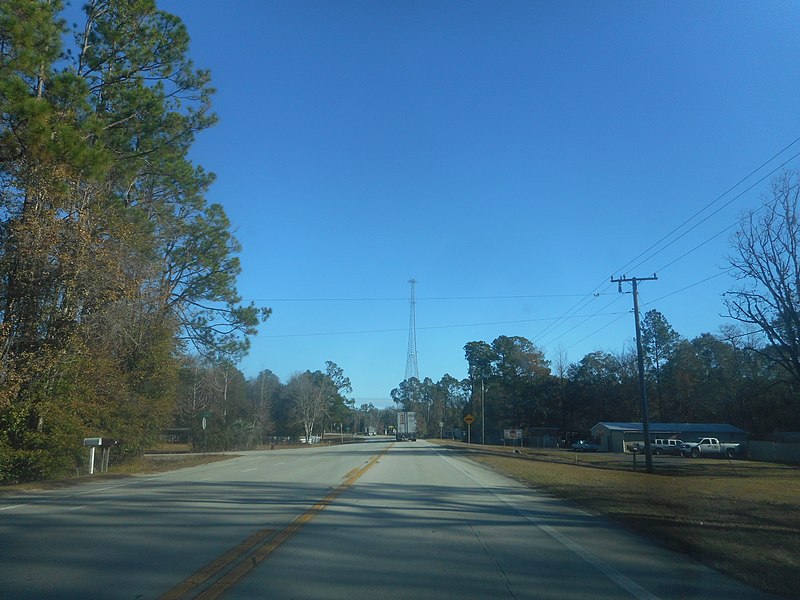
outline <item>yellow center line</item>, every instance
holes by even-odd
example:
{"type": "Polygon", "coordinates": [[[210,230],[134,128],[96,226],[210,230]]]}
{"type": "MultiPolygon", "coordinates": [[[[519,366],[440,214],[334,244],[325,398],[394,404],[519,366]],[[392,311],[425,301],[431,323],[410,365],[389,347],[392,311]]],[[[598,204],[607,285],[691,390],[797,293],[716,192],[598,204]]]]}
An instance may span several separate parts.
{"type": "Polygon", "coordinates": [[[392,443],[375,456],[362,468],[354,469],[347,474],[343,483],[304,513],[295,518],[284,528],[273,535],[274,531],[270,529],[259,530],[244,541],[207,565],[159,598],[159,600],[181,600],[190,594],[198,587],[236,562],[241,561],[236,566],[222,576],[205,590],[195,597],[196,600],[215,600],[231,587],[318,514],[333,502],[339,495],[350,487],[388,451],[394,444],[392,443]]]}
{"type": "Polygon", "coordinates": [[[274,532],[272,529],[262,529],[250,536],[244,541],[213,561],[208,564],[185,580],[180,584],[158,598],[160,600],[179,600],[198,586],[202,584],[274,532]]]}

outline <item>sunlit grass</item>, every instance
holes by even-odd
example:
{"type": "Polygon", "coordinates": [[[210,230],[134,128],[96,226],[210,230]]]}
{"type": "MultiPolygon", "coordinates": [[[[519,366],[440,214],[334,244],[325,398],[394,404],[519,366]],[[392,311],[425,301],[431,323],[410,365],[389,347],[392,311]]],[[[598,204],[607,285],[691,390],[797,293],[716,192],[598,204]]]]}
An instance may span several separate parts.
{"type": "Polygon", "coordinates": [[[102,473],[98,472],[92,475],[79,475],[61,479],[0,486],[0,494],[34,491],[38,490],[62,488],[99,479],[110,479],[132,475],[165,472],[230,459],[236,456],[232,454],[186,454],[184,455],[148,455],[132,458],[117,464],[112,463],[107,472],[102,473]]]}
{"type": "Polygon", "coordinates": [[[187,454],[170,456],[156,455],[147,455],[130,460],[109,469],[109,473],[116,474],[138,474],[164,472],[206,464],[234,458],[234,455],[227,454],[187,454]]]}
{"type": "Polygon", "coordinates": [[[656,464],[656,475],[644,472],[644,461],[639,457],[638,471],[634,472],[631,460],[608,454],[576,454],[562,450],[521,449],[521,455],[503,447],[472,447],[450,443],[451,447],[468,451],[469,458],[491,467],[550,495],[562,498],[592,513],[603,515],[670,548],[687,553],[712,566],[747,583],[787,597],[800,597],[800,470],[794,466],[741,461],[687,459],[656,464]]]}

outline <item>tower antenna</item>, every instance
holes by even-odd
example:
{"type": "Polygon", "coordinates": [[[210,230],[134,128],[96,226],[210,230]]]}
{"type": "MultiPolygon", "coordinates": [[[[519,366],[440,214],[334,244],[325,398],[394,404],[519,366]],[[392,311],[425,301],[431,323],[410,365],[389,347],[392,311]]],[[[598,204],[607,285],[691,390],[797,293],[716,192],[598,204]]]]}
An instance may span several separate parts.
{"type": "Polygon", "coordinates": [[[416,342],[415,306],[416,302],[415,297],[415,288],[416,280],[412,278],[407,282],[411,284],[410,309],[409,330],[408,341],[407,358],[405,374],[405,381],[414,378],[419,379],[416,342]]]}

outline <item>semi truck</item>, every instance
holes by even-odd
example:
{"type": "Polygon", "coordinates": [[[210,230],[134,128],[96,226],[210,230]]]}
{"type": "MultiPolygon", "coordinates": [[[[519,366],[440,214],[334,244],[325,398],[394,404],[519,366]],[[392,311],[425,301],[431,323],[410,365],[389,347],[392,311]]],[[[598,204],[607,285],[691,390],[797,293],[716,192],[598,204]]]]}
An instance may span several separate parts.
{"type": "Polygon", "coordinates": [[[399,410],[397,413],[397,418],[396,441],[416,441],[417,435],[417,429],[416,412],[399,410]]]}

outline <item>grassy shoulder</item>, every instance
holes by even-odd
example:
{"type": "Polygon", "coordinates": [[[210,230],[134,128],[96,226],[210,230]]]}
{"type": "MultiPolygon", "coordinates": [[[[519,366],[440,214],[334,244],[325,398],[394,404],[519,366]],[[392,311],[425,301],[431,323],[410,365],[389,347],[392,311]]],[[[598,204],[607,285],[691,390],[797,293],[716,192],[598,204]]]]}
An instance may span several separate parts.
{"type": "Polygon", "coordinates": [[[501,446],[487,447],[448,442],[443,444],[547,494],[564,499],[592,513],[601,515],[673,549],[690,554],[705,563],[751,585],[785,597],[800,597],[800,485],[800,467],[784,465],[712,459],[655,460],[655,474],[646,473],[640,456],[638,470],[634,472],[631,457],[609,454],[576,454],[565,450],[543,449],[513,449],[501,446]]]}
{"type": "Polygon", "coordinates": [[[42,490],[63,488],[91,481],[106,479],[116,479],[133,475],[166,472],[234,458],[236,454],[156,454],[137,457],[118,465],[110,465],[108,472],[91,475],[84,475],[55,480],[50,480],[0,486],[0,494],[9,494],[42,490]]]}
{"type": "MultiPolygon", "coordinates": [[[[191,444],[162,443],[151,447],[146,454],[128,459],[121,463],[112,461],[107,472],[103,473],[97,472],[92,475],[78,475],[61,479],[30,482],[19,484],[0,485],[0,495],[21,492],[68,487],[91,480],[120,478],[133,475],[159,473],[211,463],[238,457],[236,453],[192,453],[191,444]]],[[[323,442],[328,445],[358,441],[347,437],[331,436],[323,442]]],[[[281,443],[271,447],[275,449],[292,449],[314,447],[302,444],[281,443]]],[[[272,449],[268,444],[255,449],[262,450],[272,449]]]]}

